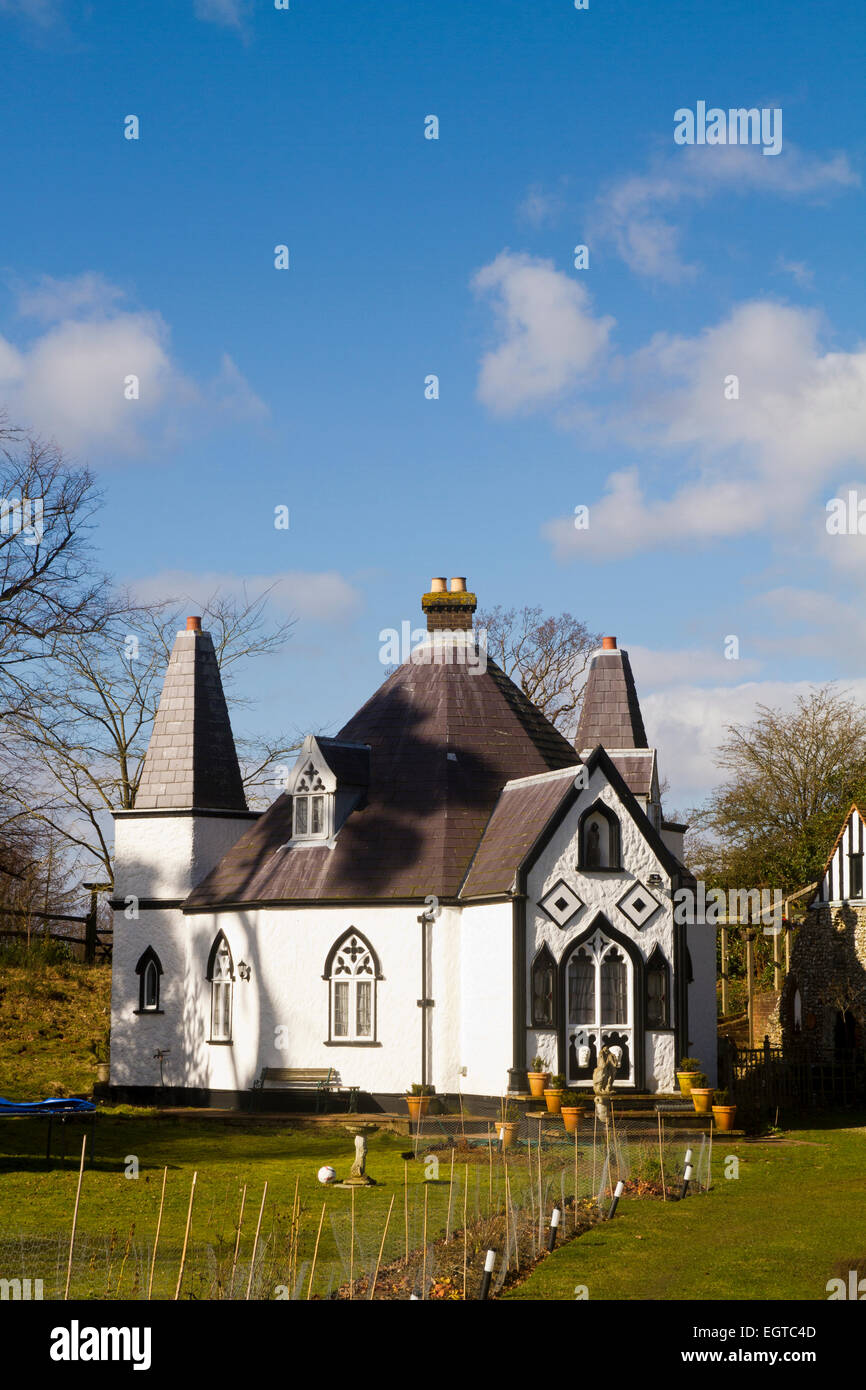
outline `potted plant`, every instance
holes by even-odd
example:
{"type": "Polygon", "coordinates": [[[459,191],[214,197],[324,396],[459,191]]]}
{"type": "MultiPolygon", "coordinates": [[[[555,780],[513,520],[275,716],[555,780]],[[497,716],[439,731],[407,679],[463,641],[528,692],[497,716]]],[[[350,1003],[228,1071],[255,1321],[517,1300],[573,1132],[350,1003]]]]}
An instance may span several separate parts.
{"type": "Polygon", "coordinates": [[[500,1118],[496,1121],[497,1135],[501,1140],[504,1148],[511,1147],[516,1140],[522,1118],[519,1106],[514,1101],[502,1105],[500,1118]]]}
{"type": "Polygon", "coordinates": [[[559,1073],[551,1077],[551,1085],[543,1090],[549,1113],[556,1114],[560,1113],[562,1097],[565,1087],[565,1077],[559,1073]]]}
{"type": "Polygon", "coordinates": [[[580,1092],[567,1090],[562,1093],[560,1108],[560,1113],[563,1119],[566,1132],[572,1135],[577,1131],[579,1118],[584,1112],[584,1105],[583,1098],[580,1092]]]}
{"type": "Polygon", "coordinates": [[[418,1083],[413,1083],[406,1097],[411,1122],[417,1123],[427,1112],[431,1097],[434,1093],[432,1085],[418,1083]]]}
{"type": "Polygon", "coordinates": [[[539,1054],[531,1061],[531,1070],[527,1072],[531,1097],[536,1098],[542,1098],[551,1074],[546,1070],[543,1059],[539,1054]]]}
{"type": "Polygon", "coordinates": [[[700,1062],[695,1058],[684,1057],[676,1074],[682,1096],[688,1098],[691,1093],[694,1074],[700,1074],[700,1062]]]}
{"type": "Polygon", "coordinates": [[[715,1089],[707,1085],[707,1077],[703,1073],[697,1072],[692,1074],[692,1079],[690,1092],[696,1114],[709,1114],[715,1089]]]}
{"type": "Polygon", "coordinates": [[[717,1129],[721,1131],[729,1131],[733,1129],[737,1105],[731,1103],[728,1092],[720,1088],[715,1094],[712,1110],[717,1129]]]}

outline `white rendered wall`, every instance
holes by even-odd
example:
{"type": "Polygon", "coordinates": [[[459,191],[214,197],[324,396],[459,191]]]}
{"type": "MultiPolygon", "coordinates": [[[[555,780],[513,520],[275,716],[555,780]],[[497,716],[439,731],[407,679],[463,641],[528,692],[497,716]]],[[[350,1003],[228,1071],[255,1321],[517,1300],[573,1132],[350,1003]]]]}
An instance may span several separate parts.
{"type": "MultiPolygon", "coordinates": [[[[636,945],[646,961],[657,942],[670,966],[673,992],[673,913],[668,874],[599,768],[594,769],[590,782],[549,840],[529,874],[527,884],[527,965],[526,1012],[528,1061],[538,1051],[554,1072],[559,1070],[558,1031],[531,1029],[531,963],[544,943],[559,963],[600,910],[617,930],[636,945]],[[600,799],[616,813],[620,825],[622,873],[578,872],[578,823],[583,811],[600,799]],[[649,875],[659,872],[665,886],[650,890],[661,905],[643,929],[637,929],[616,905],[637,879],[646,886],[649,875]],[[560,879],[570,886],[586,905],[563,931],[537,905],[539,901],[560,879]]],[[[658,1040],[666,1035],[646,1033],[644,1038],[634,1037],[635,1048],[644,1047],[646,1085],[652,1090],[672,1090],[675,1080],[665,1047],[658,1040]]],[[[673,996],[670,1002],[670,1021],[675,1024],[673,996]]],[[[671,1032],[670,1055],[674,1050],[671,1032]]]]}
{"type": "Polygon", "coordinates": [[[513,930],[512,903],[508,902],[472,905],[462,909],[460,966],[462,977],[462,1031],[461,1062],[468,1069],[461,1088],[468,1094],[502,1096],[507,1090],[509,1069],[513,1063],[513,930]]]}
{"type": "Polygon", "coordinates": [[[693,983],[689,985],[688,1003],[689,1013],[689,1055],[699,1059],[711,1085],[716,1085],[718,1046],[716,980],[717,976],[716,953],[716,926],[696,922],[686,928],[688,946],[692,963],[693,983]]]}
{"type": "MultiPolygon", "coordinates": [[[[160,1071],[151,1054],[159,1047],[172,1049],[165,1065],[166,1084],[232,1091],[249,1089],[264,1067],[336,1068],[343,1083],[374,1092],[401,1092],[421,1078],[421,932],[418,906],[356,908],[316,907],[183,915],[178,908],[143,912],[135,923],[116,913],[112,1031],[112,1083],[126,1085],[157,1085],[160,1071]],[[329,987],[322,977],[329,949],[352,928],[364,935],[377,954],[382,974],[376,993],[376,1046],[328,1043],[329,987]],[[226,934],[235,967],[232,1046],[210,1043],[210,986],[206,979],[208,956],[219,929],[226,934]],[[149,944],[158,953],[163,967],[160,1015],[138,1015],[138,979],[134,966],[149,944]],[[249,983],[240,980],[237,969],[241,959],[252,967],[249,983]]],[[[429,1012],[428,1075],[438,1091],[503,1090],[511,1060],[511,910],[508,904],[490,909],[443,908],[438,919],[428,926],[428,996],[436,1002],[429,1012]],[[469,977],[471,1023],[467,1035],[461,1024],[461,989],[469,977]],[[467,935],[466,915],[470,916],[469,950],[478,967],[466,969],[460,942],[467,935]]]]}

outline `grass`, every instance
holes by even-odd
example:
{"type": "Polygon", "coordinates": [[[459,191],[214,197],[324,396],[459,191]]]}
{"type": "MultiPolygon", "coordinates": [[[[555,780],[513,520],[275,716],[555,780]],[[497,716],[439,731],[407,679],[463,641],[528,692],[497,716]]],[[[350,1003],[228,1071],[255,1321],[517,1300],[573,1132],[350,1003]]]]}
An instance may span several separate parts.
{"type": "Polygon", "coordinates": [[[91,1054],[93,1041],[107,1043],[110,1023],[110,966],[87,966],[74,962],[46,964],[37,957],[28,964],[12,964],[0,954],[0,1096],[14,1100],[34,1100],[74,1094],[91,1095],[96,1076],[96,1064],[91,1054]]]}
{"type": "Polygon", "coordinates": [[[866,1127],[853,1127],[849,1116],[816,1128],[790,1131],[780,1143],[718,1141],[714,1186],[710,1193],[678,1203],[623,1198],[613,1223],[597,1226],[577,1241],[556,1251],[520,1286],[505,1293],[508,1299],[573,1299],[578,1285],[586,1286],[590,1300],[824,1300],[828,1279],[862,1261],[866,1244],[866,1127]],[[729,1153],[739,1158],[739,1177],[725,1179],[723,1157],[729,1153]]]}
{"type": "MultiPolygon", "coordinates": [[[[102,1112],[98,1118],[95,1169],[85,1169],[78,1223],[80,1254],[76,1259],[72,1297],[113,1298],[124,1246],[133,1243],[121,1297],[139,1296],[157,1221],[164,1165],[168,1171],[154,1298],[174,1296],[193,1172],[198,1172],[188,1275],[183,1286],[187,1296],[207,1297],[217,1265],[224,1273],[233,1248],[242,1187],[247,1184],[241,1262],[248,1261],[265,1180],[269,1185],[262,1233],[270,1258],[261,1296],[286,1279],[288,1241],[296,1180],[301,1204],[299,1266],[311,1259],[323,1201],[328,1205],[318,1255],[317,1291],[345,1280],[352,1192],[318,1184],[317,1169],[328,1162],[345,1178],[355,1157],[353,1138],[342,1125],[314,1128],[167,1117],[156,1112],[102,1112]],[[138,1177],[126,1177],[137,1159],[138,1177]]],[[[0,1129],[0,1277],[44,1277],[46,1298],[61,1296],[83,1128],[69,1125],[66,1166],[48,1170],[44,1162],[45,1122],[8,1120],[0,1129]]],[[[370,1135],[367,1170],[378,1186],[356,1193],[356,1275],[374,1264],[392,1195],[396,1199],[383,1263],[405,1254],[404,1174],[408,1175],[409,1243],[413,1251],[421,1246],[426,1188],[428,1243],[445,1232],[448,1211],[450,1156],[440,1152],[439,1182],[425,1183],[425,1163],[402,1160],[412,1141],[382,1129],[370,1135]]],[[[490,1188],[488,1161],[469,1167],[468,1217],[485,1216],[490,1188]]],[[[464,1169],[457,1158],[451,1229],[462,1227],[464,1169]]],[[[508,1160],[512,1184],[525,1183],[526,1157],[508,1160]]],[[[494,1208],[502,1188],[501,1159],[491,1169],[494,1208]]]]}

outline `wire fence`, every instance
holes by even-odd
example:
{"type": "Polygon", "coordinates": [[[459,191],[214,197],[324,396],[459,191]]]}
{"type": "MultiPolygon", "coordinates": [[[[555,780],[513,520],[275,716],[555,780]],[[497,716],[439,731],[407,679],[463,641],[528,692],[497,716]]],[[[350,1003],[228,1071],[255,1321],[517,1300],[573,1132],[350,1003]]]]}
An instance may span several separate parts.
{"type": "Polygon", "coordinates": [[[162,1221],[162,1203],[155,1214],[153,1193],[127,1228],[98,1231],[87,1207],[88,1171],[83,1177],[80,1215],[72,1238],[70,1228],[43,1236],[12,1229],[8,1218],[0,1242],[0,1298],[164,1300],[440,1299],[478,1299],[488,1249],[497,1252],[491,1292],[525,1275],[549,1248],[552,1211],[559,1211],[558,1240],[572,1238],[608,1216],[619,1184],[624,1196],[677,1201],[682,1196],[686,1165],[690,1165],[689,1196],[705,1194],[712,1187],[713,1133],[677,1125],[675,1117],[615,1118],[607,1126],[593,1114],[583,1117],[574,1135],[568,1135],[559,1117],[525,1117],[510,1145],[502,1143],[495,1123],[483,1123],[471,1132],[443,1133],[442,1123],[422,1122],[403,1155],[403,1181],[349,1188],[296,1183],[292,1205],[270,1200],[265,1186],[217,1185],[216,1178],[174,1171],[170,1181],[191,1194],[185,1223],[162,1221]]]}

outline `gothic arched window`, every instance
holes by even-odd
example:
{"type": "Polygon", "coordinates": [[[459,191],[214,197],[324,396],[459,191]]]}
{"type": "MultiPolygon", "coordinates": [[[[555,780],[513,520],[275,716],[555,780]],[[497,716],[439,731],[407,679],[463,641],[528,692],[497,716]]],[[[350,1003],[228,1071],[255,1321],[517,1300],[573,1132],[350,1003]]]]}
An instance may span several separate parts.
{"type": "Polygon", "coordinates": [[[600,800],[584,812],[579,821],[579,854],[578,867],[583,871],[620,869],[620,828],[618,819],[611,809],[600,800]]]}
{"type": "Polygon", "coordinates": [[[381,976],[376,955],[372,947],[360,933],[351,930],[332,949],[326,962],[325,975],[329,988],[329,1041],[337,1043],[371,1043],[376,1041],[377,1014],[376,1005],[376,985],[381,976]]]}
{"type": "Polygon", "coordinates": [[[333,817],[331,813],[333,797],[328,791],[312,759],[297,779],[293,792],[293,839],[325,839],[330,836],[333,817]]]}
{"type": "Polygon", "coordinates": [[[225,934],[220,932],[214,942],[209,956],[207,977],[211,984],[211,1042],[230,1042],[232,1038],[232,1013],[234,970],[231,952],[225,934]]]}
{"type": "Polygon", "coordinates": [[[532,992],[532,1026],[542,1028],[553,1028],[555,1024],[555,999],[556,963],[548,947],[544,945],[536,956],[532,966],[531,978],[532,992]]]}
{"type": "Polygon", "coordinates": [[[667,1028],[670,1023],[670,969],[661,949],[656,944],[648,960],[646,975],[646,1025],[650,1028],[667,1028]]]}
{"type": "Polygon", "coordinates": [[[140,958],[135,968],[136,973],[139,977],[139,1013],[153,1013],[160,1012],[160,982],[163,970],[160,960],[152,947],[148,946],[140,958]]]}

